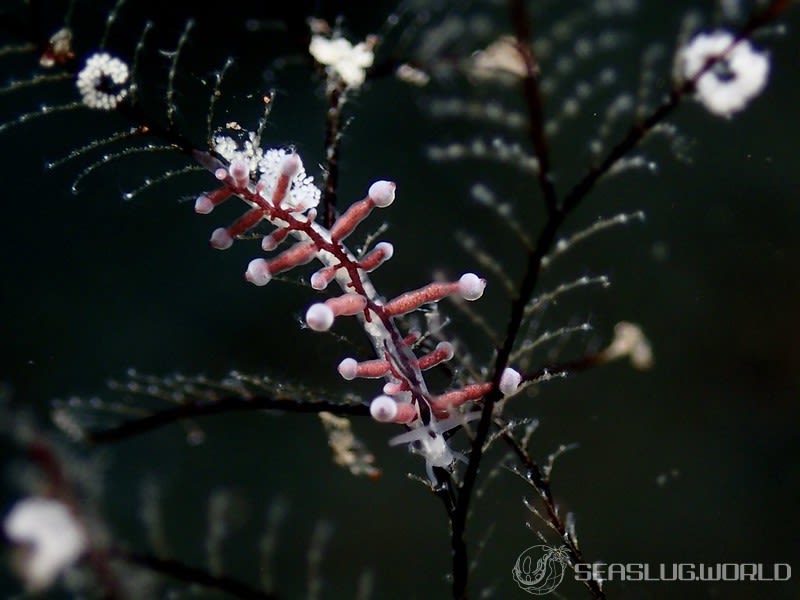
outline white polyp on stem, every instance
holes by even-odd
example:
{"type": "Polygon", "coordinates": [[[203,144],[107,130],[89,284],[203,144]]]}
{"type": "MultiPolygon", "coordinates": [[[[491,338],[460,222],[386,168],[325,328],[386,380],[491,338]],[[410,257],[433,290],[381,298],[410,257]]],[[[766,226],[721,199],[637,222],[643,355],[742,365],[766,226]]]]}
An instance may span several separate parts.
{"type": "Polygon", "coordinates": [[[382,208],[390,206],[395,198],[395,194],[396,184],[389,181],[381,180],[373,183],[368,190],[368,195],[376,207],[382,208]]]}
{"type": "Polygon", "coordinates": [[[522,376],[519,372],[512,368],[506,367],[501,375],[499,383],[499,389],[503,395],[509,395],[517,391],[522,381],[522,376]]]}
{"type": "Polygon", "coordinates": [[[473,301],[479,299],[483,294],[486,284],[486,280],[479,277],[473,273],[467,273],[462,275],[458,282],[459,288],[459,293],[461,297],[468,301],[473,301]]]}
{"type": "Polygon", "coordinates": [[[245,279],[249,282],[257,286],[265,286],[272,278],[267,261],[262,258],[252,259],[248,265],[245,275],[245,279]]]}

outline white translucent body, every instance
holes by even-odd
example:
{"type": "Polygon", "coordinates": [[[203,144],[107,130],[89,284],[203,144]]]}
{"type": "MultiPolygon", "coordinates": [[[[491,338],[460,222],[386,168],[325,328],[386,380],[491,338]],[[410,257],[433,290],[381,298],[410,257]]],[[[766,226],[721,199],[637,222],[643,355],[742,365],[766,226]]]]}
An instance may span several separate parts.
{"type": "Polygon", "coordinates": [[[452,450],[447,443],[443,434],[447,431],[481,417],[479,411],[467,414],[462,414],[440,420],[432,420],[430,424],[420,426],[390,439],[389,444],[393,446],[408,443],[417,443],[416,450],[426,461],[426,471],[431,482],[435,483],[436,479],[433,473],[433,467],[449,468],[455,460],[466,461],[463,455],[452,450]]]}

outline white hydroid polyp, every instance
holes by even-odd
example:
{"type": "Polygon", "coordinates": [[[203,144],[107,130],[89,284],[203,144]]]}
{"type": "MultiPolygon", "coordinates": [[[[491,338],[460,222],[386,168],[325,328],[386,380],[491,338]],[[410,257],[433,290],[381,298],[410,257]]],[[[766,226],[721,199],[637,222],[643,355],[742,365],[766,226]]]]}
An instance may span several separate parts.
{"type": "Polygon", "coordinates": [[[769,59],[766,53],[758,52],[748,40],[737,40],[732,33],[725,31],[697,34],[680,52],[680,57],[683,76],[687,79],[692,79],[705,67],[708,61],[724,55],[715,66],[709,69],[698,78],[695,86],[697,99],[712,113],[727,117],[743,109],[751,99],[758,95],[765,87],[769,71],[769,59]]]}
{"type": "Polygon", "coordinates": [[[17,564],[21,575],[31,591],[41,590],[51,585],[60,573],[76,561],[86,549],[88,542],[84,531],[66,505],[54,499],[41,497],[30,497],[17,502],[3,520],[3,529],[6,537],[14,543],[25,547],[25,553],[17,564]]]}

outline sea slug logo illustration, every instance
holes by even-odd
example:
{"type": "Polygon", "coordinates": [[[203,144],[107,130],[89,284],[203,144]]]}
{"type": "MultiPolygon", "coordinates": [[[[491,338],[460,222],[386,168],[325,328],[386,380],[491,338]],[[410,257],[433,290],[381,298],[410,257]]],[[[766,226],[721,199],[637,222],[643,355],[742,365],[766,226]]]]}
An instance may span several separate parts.
{"type": "Polygon", "coordinates": [[[527,548],[519,555],[512,571],[513,578],[522,590],[533,595],[546,595],[555,590],[563,580],[565,567],[568,561],[566,546],[558,548],[542,545],[538,545],[527,548]]]}

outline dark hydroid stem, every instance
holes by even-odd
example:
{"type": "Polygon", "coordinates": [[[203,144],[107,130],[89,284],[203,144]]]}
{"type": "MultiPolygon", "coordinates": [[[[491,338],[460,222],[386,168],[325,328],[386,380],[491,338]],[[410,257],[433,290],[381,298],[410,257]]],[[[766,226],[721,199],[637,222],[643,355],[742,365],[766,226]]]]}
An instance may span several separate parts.
{"type": "Polygon", "coordinates": [[[113,554],[115,558],[145,569],[192,584],[224,592],[234,598],[239,598],[245,600],[274,600],[278,597],[272,593],[259,590],[240,581],[224,576],[216,576],[203,569],[186,565],[176,560],[159,558],[155,556],[121,550],[115,550],[113,554]]]}
{"type": "Polygon", "coordinates": [[[357,416],[369,416],[369,406],[356,404],[344,404],[326,401],[316,402],[301,401],[288,397],[275,397],[253,396],[251,397],[224,397],[210,401],[189,403],[160,411],[142,418],[128,421],[110,429],[87,432],[87,441],[94,444],[102,444],[116,442],[180,421],[197,417],[232,412],[241,412],[259,410],[278,410],[285,413],[309,413],[330,412],[338,415],[357,416]]]}
{"type": "Polygon", "coordinates": [[[326,114],[325,154],[325,181],[322,199],[323,211],[323,222],[325,227],[330,229],[335,219],[339,173],[339,163],[341,132],[341,115],[346,99],[342,85],[329,85],[328,98],[328,106],[326,114]]]}
{"type": "MultiPolygon", "coordinates": [[[[520,284],[518,294],[513,302],[504,341],[497,354],[492,377],[493,389],[483,400],[482,416],[477,426],[456,507],[451,513],[451,544],[452,552],[453,598],[466,598],[468,571],[467,551],[464,536],[469,506],[483,453],[483,446],[489,434],[495,404],[502,396],[499,391],[498,384],[518,337],[526,306],[537,286],[543,259],[550,250],[564,221],[581,203],[601,177],[608,173],[616,163],[638,145],[655,126],[665,120],[677,107],[685,96],[693,91],[696,81],[725,57],[712,59],[691,79],[675,86],[666,100],[645,119],[634,124],[623,138],[598,165],[591,168],[565,196],[560,207],[549,177],[550,165],[544,136],[540,134],[543,122],[541,100],[535,85],[533,56],[524,48],[529,45],[530,36],[524,4],[519,0],[510,0],[510,11],[516,31],[518,46],[525,61],[527,74],[523,79],[523,90],[528,106],[529,118],[541,120],[530,125],[530,133],[540,168],[539,178],[548,211],[548,218],[539,235],[536,245],[528,254],[525,274],[520,284]]],[[[781,14],[792,3],[787,0],[774,0],[766,9],[750,19],[737,36],[737,40],[745,39],[755,31],[781,14]]],[[[542,478],[540,470],[535,468],[531,480],[546,497],[552,525],[561,532],[564,527],[555,513],[548,482],[542,478]],[[539,487],[536,481],[545,483],[545,487],[539,487]]],[[[595,598],[606,598],[604,593],[594,581],[587,583],[595,598]]]]}

